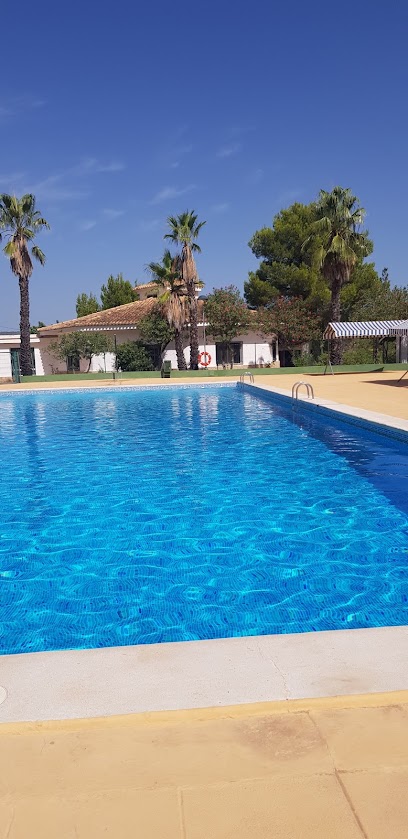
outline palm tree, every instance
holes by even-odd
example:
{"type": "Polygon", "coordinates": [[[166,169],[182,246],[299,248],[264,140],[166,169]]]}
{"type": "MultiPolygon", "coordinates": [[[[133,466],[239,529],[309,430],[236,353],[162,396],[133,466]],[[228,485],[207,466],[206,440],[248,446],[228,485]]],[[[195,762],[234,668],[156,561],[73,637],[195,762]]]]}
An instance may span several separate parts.
{"type": "Polygon", "coordinates": [[[175,217],[170,216],[167,221],[171,231],[163,237],[181,245],[181,274],[186,287],[189,305],[190,337],[190,369],[198,369],[198,310],[196,292],[198,280],[197,271],[193,253],[202,251],[196,241],[200,231],[206,222],[205,221],[197,223],[197,215],[193,212],[187,211],[175,217]]]}
{"type": "MultiPolygon", "coordinates": [[[[369,254],[373,248],[366,232],[360,229],[365,217],[365,210],[360,206],[357,198],[352,194],[351,190],[337,186],[329,193],[321,189],[316,207],[317,220],[313,224],[311,234],[303,245],[304,250],[310,242],[315,244],[314,261],[331,288],[330,320],[337,323],[341,318],[341,289],[349,280],[356,263],[369,254]]],[[[342,340],[332,341],[331,354],[331,362],[341,364],[342,350],[342,340]]]]}
{"type": "MultiPolygon", "coordinates": [[[[32,371],[30,341],[29,292],[29,280],[33,271],[33,265],[29,250],[29,244],[43,228],[50,228],[48,223],[36,208],[35,196],[31,194],[23,195],[21,199],[7,194],[0,194],[0,229],[9,237],[3,251],[10,260],[11,269],[14,275],[18,277],[20,292],[20,367],[23,375],[31,375],[32,371]]],[[[35,245],[31,248],[31,255],[44,266],[45,260],[45,255],[39,247],[35,245]]]]}
{"type": "Polygon", "coordinates": [[[181,273],[181,259],[179,255],[174,256],[166,249],[161,263],[150,262],[147,266],[155,283],[165,288],[158,301],[162,304],[165,316],[171,328],[174,328],[174,337],[178,368],[180,370],[186,370],[187,366],[184,354],[183,339],[183,330],[188,320],[188,301],[186,288],[181,273]]]}

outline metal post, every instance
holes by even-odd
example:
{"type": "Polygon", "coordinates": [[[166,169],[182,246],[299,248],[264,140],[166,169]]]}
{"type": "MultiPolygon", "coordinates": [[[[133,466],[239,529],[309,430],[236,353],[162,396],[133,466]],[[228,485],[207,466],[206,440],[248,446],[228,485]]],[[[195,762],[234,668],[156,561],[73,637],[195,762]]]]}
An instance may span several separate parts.
{"type": "Polygon", "coordinates": [[[203,305],[203,330],[204,350],[204,358],[206,361],[206,330],[205,317],[205,313],[204,302],[203,305]]]}
{"type": "Polygon", "coordinates": [[[328,359],[325,367],[324,374],[326,376],[327,368],[330,367],[330,371],[333,376],[334,372],[332,367],[330,355],[331,355],[331,340],[332,339],[328,338],[328,359]]]}
{"type": "Polygon", "coordinates": [[[115,333],[114,335],[114,346],[115,358],[113,372],[113,380],[116,380],[116,363],[117,343],[117,338],[115,333]]]}

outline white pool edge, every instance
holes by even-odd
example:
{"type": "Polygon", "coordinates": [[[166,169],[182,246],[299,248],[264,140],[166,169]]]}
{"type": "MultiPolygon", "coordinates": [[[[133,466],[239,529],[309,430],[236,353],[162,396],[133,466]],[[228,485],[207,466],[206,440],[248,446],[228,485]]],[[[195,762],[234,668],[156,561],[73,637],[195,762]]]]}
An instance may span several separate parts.
{"type": "Polygon", "coordinates": [[[4,690],[0,694],[0,723],[101,717],[146,712],[215,707],[272,701],[404,691],[408,686],[408,626],[364,629],[338,630],[311,633],[245,637],[214,640],[13,655],[0,657],[0,683],[4,690]]]}

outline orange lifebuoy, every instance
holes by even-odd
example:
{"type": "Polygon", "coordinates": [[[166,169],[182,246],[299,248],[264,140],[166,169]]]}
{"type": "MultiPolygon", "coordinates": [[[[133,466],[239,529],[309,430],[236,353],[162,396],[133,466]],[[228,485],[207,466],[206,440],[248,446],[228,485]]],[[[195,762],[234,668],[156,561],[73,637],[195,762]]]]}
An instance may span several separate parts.
{"type": "Polygon", "coordinates": [[[198,363],[205,367],[209,366],[211,362],[211,355],[207,352],[200,352],[198,356],[198,363]]]}

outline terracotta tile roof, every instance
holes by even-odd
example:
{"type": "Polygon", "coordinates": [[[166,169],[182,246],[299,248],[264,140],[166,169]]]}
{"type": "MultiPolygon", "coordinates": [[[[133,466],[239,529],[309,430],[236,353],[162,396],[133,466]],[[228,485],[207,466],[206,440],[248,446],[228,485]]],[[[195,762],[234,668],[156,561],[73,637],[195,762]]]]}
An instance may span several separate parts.
{"type": "MultiPolygon", "coordinates": [[[[120,328],[125,329],[137,326],[140,320],[152,312],[157,305],[157,298],[148,298],[141,301],[137,301],[110,309],[100,311],[92,314],[43,327],[38,330],[38,335],[57,334],[61,332],[81,330],[85,329],[89,331],[93,330],[98,330],[120,328]]],[[[202,320],[203,301],[198,301],[199,322],[202,320]]]]}
{"type": "Polygon", "coordinates": [[[160,288],[160,284],[156,283],[157,282],[150,281],[150,282],[142,284],[138,284],[133,288],[136,292],[140,289],[159,288],[160,288]]]}
{"type": "Polygon", "coordinates": [[[73,331],[85,329],[89,330],[93,329],[97,330],[105,328],[111,329],[115,327],[130,328],[137,325],[140,320],[151,312],[157,304],[156,298],[147,298],[146,300],[133,302],[109,309],[100,311],[92,314],[43,327],[38,330],[38,334],[45,335],[51,333],[58,333],[61,331],[73,331]]]}

